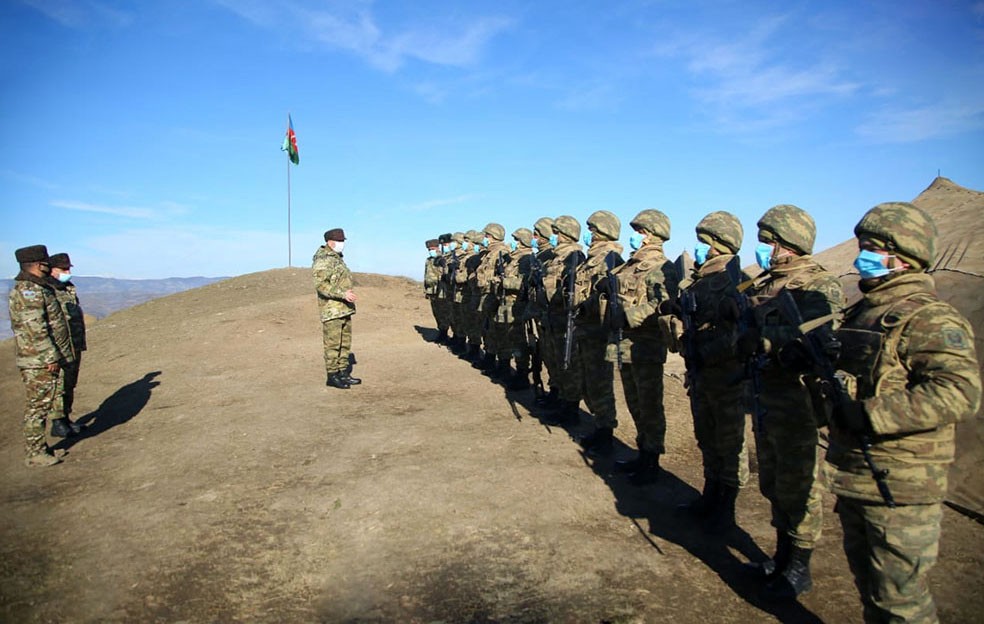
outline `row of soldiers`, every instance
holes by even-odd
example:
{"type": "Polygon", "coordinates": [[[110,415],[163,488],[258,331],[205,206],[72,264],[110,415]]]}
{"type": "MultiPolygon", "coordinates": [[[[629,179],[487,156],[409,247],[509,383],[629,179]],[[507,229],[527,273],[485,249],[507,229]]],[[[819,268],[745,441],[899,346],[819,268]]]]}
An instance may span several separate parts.
{"type": "Polygon", "coordinates": [[[501,224],[429,240],[424,286],[438,327],[437,339],[518,391],[530,386],[531,366],[538,400],[549,423],[574,424],[583,400],[593,420],[593,429],[578,440],[589,455],[611,454],[617,424],[613,379],[617,369],[636,430],[637,457],[615,465],[639,486],[656,481],[667,429],[663,405],[663,370],[668,350],[683,354],[696,439],[702,455],[704,482],[700,497],[683,507],[710,533],[722,533],[735,526],[735,499],[749,477],[744,436],[746,416],[751,413],[761,492],[769,502],[777,540],[772,558],[747,567],[762,580],[763,600],[793,599],[812,588],[810,561],[822,527],[821,489],[826,485],[837,497],[847,557],[862,599],[866,621],[935,621],[935,608],[925,577],[936,560],[942,505],[954,452],[954,423],[975,413],[980,404],[981,382],[970,324],[955,309],[938,299],[930,270],[936,256],[936,228],[930,216],[911,204],[892,201],[869,210],[855,228],[862,300],[847,308],[840,280],[812,258],[816,223],[806,211],[789,204],[772,207],[758,220],[757,275],[752,279],[740,268],[741,220],[724,210],[708,214],[697,224],[693,266],[685,254],[675,262],[664,256],[663,245],[670,237],[670,220],[659,210],[643,210],[631,221],[630,258],[622,259],[620,220],[607,210],[590,214],[584,236],[575,217],[540,218],[533,227],[514,230],[509,247],[501,224]],[[549,373],[546,392],[537,369],[541,362],[549,373]]]}
{"type": "Polygon", "coordinates": [[[44,244],[16,249],[15,256],[20,268],[8,296],[9,314],[16,345],[16,361],[26,390],[26,406],[23,424],[26,447],[26,465],[31,466],[49,466],[61,462],[46,442],[46,423],[50,423],[51,437],[65,438],[79,435],[82,427],[70,419],[83,353],[86,349],[85,321],[75,287],[71,280],[71,262],[68,253],[49,254],[44,244]]]}

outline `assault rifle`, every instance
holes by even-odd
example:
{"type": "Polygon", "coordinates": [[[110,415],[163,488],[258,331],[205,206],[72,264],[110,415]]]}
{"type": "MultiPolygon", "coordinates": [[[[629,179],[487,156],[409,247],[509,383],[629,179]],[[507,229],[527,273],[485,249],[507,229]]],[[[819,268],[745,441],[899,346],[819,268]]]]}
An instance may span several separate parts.
{"type": "Polygon", "coordinates": [[[606,256],[605,261],[606,267],[605,290],[608,297],[605,316],[605,322],[611,333],[615,334],[616,344],[616,358],[617,368],[621,371],[623,362],[621,345],[623,334],[625,316],[619,296],[619,278],[613,271],[621,259],[618,253],[611,251],[606,256]]]}
{"type": "MultiPolygon", "coordinates": [[[[687,389],[692,413],[697,414],[696,404],[697,374],[698,362],[696,344],[696,317],[697,303],[696,298],[689,287],[681,289],[679,294],[680,314],[683,327],[682,342],[682,354],[685,364],[685,385],[687,389]]],[[[691,281],[692,262],[688,254],[684,252],[677,259],[674,264],[680,285],[691,281]]]]}
{"type": "Polygon", "coordinates": [[[576,276],[578,266],[584,261],[585,255],[579,250],[570,253],[565,260],[566,269],[564,293],[566,312],[567,312],[562,367],[563,371],[569,369],[572,356],[574,332],[574,319],[576,315],[575,302],[576,276]]]}
{"type": "Polygon", "coordinates": [[[451,298],[453,298],[456,288],[456,274],[459,268],[460,263],[460,259],[453,250],[451,253],[450,259],[446,261],[446,267],[445,276],[451,298]]]}
{"type": "MultiPolygon", "coordinates": [[[[745,279],[741,269],[739,256],[735,255],[726,265],[726,271],[733,288],[733,296],[738,312],[736,321],[738,336],[753,328],[756,324],[753,307],[744,291],[750,286],[751,282],[745,279]]],[[[752,415],[759,430],[764,432],[764,419],[766,415],[766,410],[761,404],[761,395],[762,391],[761,372],[767,361],[766,355],[758,350],[745,361],[745,377],[750,380],[752,387],[752,415]]]]}
{"type": "MultiPolygon", "coordinates": [[[[835,420],[843,415],[847,403],[849,399],[837,375],[825,348],[830,342],[823,344],[816,330],[825,325],[830,320],[827,316],[804,324],[799,308],[789,291],[783,289],[778,296],[781,312],[795,327],[799,335],[798,337],[815,371],[819,376],[825,392],[833,401],[833,413],[835,420]]],[[[855,432],[865,462],[871,473],[880,494],[888,507],[893,508],[897,505],[887,483],[888,469],[881,469],[877,467],[871,454],[871,439],[869,435],[855,432]]]]}
{"type": "Polygon", "coordinates": [[[530,306],[539,306],[545,300],[542,263],[537,256],[536,250],[528,254],[529,262],[529,271],[526,282],[521,292],[526,301],[527,306],[526,315],[527,333],[531,356],[531,371],[533,383],[534,395],[538,397],[545,395],[545,390],[542,377],[543,362],[541,350],[542,346],[542,338],[536,332],[536,324],[533,320],[533,316],[529,314],[530,306]]]}

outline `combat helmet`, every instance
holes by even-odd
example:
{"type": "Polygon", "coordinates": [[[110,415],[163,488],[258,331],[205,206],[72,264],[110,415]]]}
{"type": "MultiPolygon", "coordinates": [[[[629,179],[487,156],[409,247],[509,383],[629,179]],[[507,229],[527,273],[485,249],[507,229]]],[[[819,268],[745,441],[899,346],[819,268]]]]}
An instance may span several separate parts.
{"type": "Polygon", "coordinates": [[[878,205],[869,210],[856,225],[854,231],[856,237],[871,239],[874,243],[891,252],[912,266],[921,269],[929,267],[935,261],[936,251],[937,228],[931,217],[924,211],[909,202],[886,202],[878,205]]]}
{"type": "Polygon", "coordinates": [[[512,233],[512,237],[518,241],[522,247],[531,248],[533,233],[529,228],[519,228],[512,233]]]}
{"type": "Polygon", "coordinates": [[[591,214],[587,220],[587,224],[598,234],[604,239],[613,241],[619,239],[621,224],[617,216],[610,212],[603,210],[599,210],[591,214]]]}
{"type": "Polygon", "coordinates": [[[796,206],[788,204],[782,204],[770,208],[757,223],[759,230],[759,238],[765,240],[777,240],[787,246],[807,255],[812,253],[816,232],[816,228],[814,220],[807,212],[796,206]]]}
{"type": "Polygon", "coordinates": [[[696,226],[697,237],[723,253],[734,254],[738,253],[742,243],[743,235],[743,228],[739,219],[727,211],[715,211],[705,216],[696,226]]]}
{"type": "Polygon", "coordinates": [[[665,241],[669,240],[671,231],[670,220],[665,214],[658,210],[654,209],[647,209],[642,211],[630,222],[630,226],[635,229],[640,229],[665,241]]]}
{"type": "Polygon", "coordinates": [[[549,217],[542,217],[535,222],[533,232],[538,236],[545,239],[549,238],[554,233],[553,228],[554,220],[549,217]]]}
{"type": "Polygon", "coordinates": [[[505,230],[502,225],[493,222],[486,225],[483,231],[484,234],[498,241],[502,241],[505,236],[505,230]]]}
{"type": "Polygon", "coordinates": [[[453,233],[451,239],[459,244],[459,246],[464,243],[465,237],[463,232],[458,231],[458,232],[453,233]]]}
{"type": "Polygon", "coordinates": [[[577,241],[580,237],[581,227],[578,221],[573,217],[567,215],[563,215],[555,218],[552,227],[554,234],[561,234],[569,238],[573,241],[577,241]]]}

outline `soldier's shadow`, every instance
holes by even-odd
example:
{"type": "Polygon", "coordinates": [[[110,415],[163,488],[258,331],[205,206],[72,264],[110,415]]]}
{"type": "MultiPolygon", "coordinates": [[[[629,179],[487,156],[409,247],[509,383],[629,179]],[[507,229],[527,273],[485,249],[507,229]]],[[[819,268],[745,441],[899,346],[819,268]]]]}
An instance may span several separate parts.
{"type": "Polygon", "coordinates": [[[615,497],[616,510],[633,522],[657,554],[666,555],[659,543],[659,539],[680,545],[711,570],[738,596],[750,604],[783,622],[796,623],[822,623],[821,619],[799,602],[792,601],[777,603],[763,601],[758,597],[763,583],[746,570],[743,561],[762,561],[769,557],[740,526],[721,536],[714,536],[706,534],[688,513],[678,511],[678,506],[694,500],[699,494],[695,489],[669,471],[663,470],[657,483],[640,488],[632,485],[626,477],[613,471],[614,457],[628,454],[624,445],[616,441],[616,452],[609,457],[593,459],[582,452],[582,460],[609,486],[615,497]]]}
{"type": "Polygon", "coordinates": [[[130,420],[140,413],[150,400],[152,390],[161,384],[155,378],[160,375],[162,371],[153,371],[134,381],[121,387],[103,401],[97,409],[74,421],[83,428],[79,436],[71,438],[65,438],[51,448],[66,450],[82,439],[94,437],[112,428],[130,420]]]}
{"type": "Polygon", "coordinates": [[[424,326],[414,325],[414,328],[421,337],[427,342],[435,342],[439,332],[437,328],[423,327],[424,326]]]}

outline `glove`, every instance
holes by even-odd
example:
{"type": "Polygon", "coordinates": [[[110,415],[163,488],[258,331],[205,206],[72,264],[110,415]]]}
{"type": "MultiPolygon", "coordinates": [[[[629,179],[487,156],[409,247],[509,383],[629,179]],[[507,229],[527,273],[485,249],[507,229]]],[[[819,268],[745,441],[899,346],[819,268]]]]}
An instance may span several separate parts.
{"type": "Polygon", "coordinates": [[[811,369],[813,363],[808,352],[806,347],[801,340],[794,340],[784,345],[778,352],[777,357],[778,361],[783,368],[795,372],[802,372],[811,369]]]}
{"type": "Polygon", "coordinates": [[[870,420],[865,411],[863,402],[855,400],[845,400],[835,409],[834,416],[835,420],[840,427],[852,433],[859,435],[868,435],[873,433],[870,420]]]}
{"type": "Polygon", "coordinates": [[[736,343],[736,351],[740,360],[746,360],[759,351],[761,344],[761,335],[759,329],[754,327],[748,329],[739,336],[736,343]]]}

